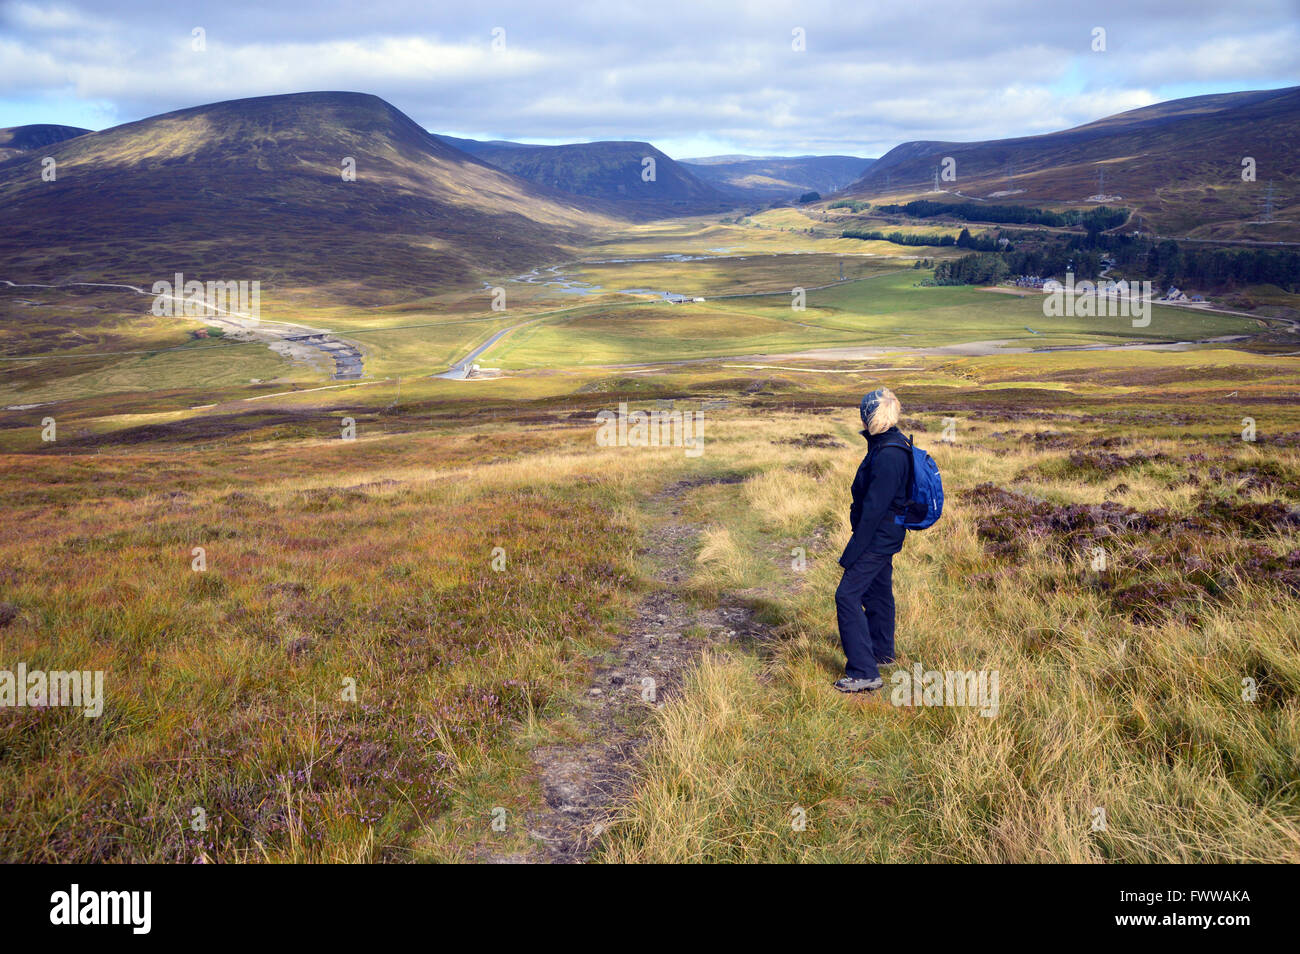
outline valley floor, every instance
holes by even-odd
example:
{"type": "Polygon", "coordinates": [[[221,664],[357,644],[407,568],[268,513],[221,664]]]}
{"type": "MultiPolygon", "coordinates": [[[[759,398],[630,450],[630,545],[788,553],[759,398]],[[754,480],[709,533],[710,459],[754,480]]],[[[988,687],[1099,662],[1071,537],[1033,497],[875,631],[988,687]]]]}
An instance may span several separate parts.
{"type": "Polygon", "coordinates": [[[479,287],[463,287],[394,302],[391,291],[353,288],[346,300],[323,288],[285,287],[267,282],[256,322],[231,309],[206,320],[152,315],[144,277],[122,274],[111,282],[16,285],[0,282],[0,407],[16,409],[154,392],[192,393],[198,405],[354,380],[367,384],[441,374],[450,379],[482,376],[474,364],[501,374],[794,355],[874,357],[879,354],[990,354],[1029,350],[1143,347],[1185,348],[1200,343],[1277,338],[1266,315],[1300,311],[1300,298],[1283,294],[1257,315],[1153,304],[1149,323],[1138,327],[1126,318],[1047,316],[1041,294],[989,294],[985,288],[923,285],[933,272],[919,265],[961,253],[950,247],[909,247],[841,238],[815,215],[782,208],[739,222],[709,217],[633,225],[575,253],[573,260],[520,273],[493,275],[479,287]],[[677,305],[664,298],[669,294],[693,299],[677,305]]]}

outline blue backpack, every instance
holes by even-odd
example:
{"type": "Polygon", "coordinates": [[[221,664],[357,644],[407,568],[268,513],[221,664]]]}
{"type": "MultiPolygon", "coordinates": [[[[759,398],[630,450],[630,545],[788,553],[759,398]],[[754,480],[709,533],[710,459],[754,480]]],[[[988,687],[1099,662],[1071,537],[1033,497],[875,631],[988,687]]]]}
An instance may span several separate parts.
{"type": "Polygon", "coordinates": [[[911,464],[907,491],[908,501],[902,513],[895,514],[895,522],[908,530],[921,530],[929,527],[939,519],[942,513],[944,496],[941,478],[937,465],[927,452],[915,446],[912,439],[907,437],[907,447],[910,451],[911,464]]]}

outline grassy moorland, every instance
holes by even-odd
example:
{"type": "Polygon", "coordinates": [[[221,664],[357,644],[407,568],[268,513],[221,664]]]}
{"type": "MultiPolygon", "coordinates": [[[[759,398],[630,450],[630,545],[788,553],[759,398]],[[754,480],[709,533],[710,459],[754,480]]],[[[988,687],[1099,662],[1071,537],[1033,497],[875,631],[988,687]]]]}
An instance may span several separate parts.
{"type": "Polygon", "coordinates": [[[1093,387],[1095,356],[956,361],[969,384],[952,390],[898,382],[909,428],[930,445],[945,475],[950,504],[940,524],[912,537],[896,565],[900,668],[1000,672],[1001,704],[991,719],[974,707],[896,707],[888,694],[837,699],[827,684],[840,664],[831,599],[844,528],[844,494],[860,449],[850,411],[820,417],[779,411],[719,429],[710,452],[754,474],[738,491],[700,495],[692,515],[707,529],[692,580],[703,594],[743,594],[770,624],[773,637],[756,652],[714,653],[699,665],[681,702],[661,711],[642,777],[602,855],[608,861],[1062,861],[1085,862],[1297,861],[1300,857],[1300,802],[1295,786],[1300,736],[1300,481],[1293,359],[1241,361],[1217,352],[1200,367],[1150,354],[1133,367],[1110,361],[1093,387]],[[1244,415],[1268,424],[1254,444],[1240,440],[1244,415]],[[958,418],[955,443],[942,443],[935,432],[946,415],[958,418]],[[1040,390],[1035,380],[1073,380],[1079,390],[1040,390]],[[807,548],[807,572],[792,568],[792,548],[807,548]],[[1109,557],[1102,573],[1090,564],[1097,545],[1109,557]],[[796,808],[807,814],[803,831],[791,826],[796,808]],[[1106,829],[1093,830],[1096,809],[1105,809],[1106,829]]]}
{"type": "Polygon", "coordinates": [[[427,858],[474,847],[492,807],[518,812],[528,804],[526,741],[582,672],[585,657],[597,652],[634,574],[628,489],[616,466],[592,478],[552,435],[521,426],[433,429],[410,408],[381,421],[372,410],[285,410],[255,423],[233,414],[201,444],[173,423],[69,439],[66,452],[6,455],[3,468],[8,517],[3,543],[4,659],[43,669],[104,670],[108,701],[99,720],[64,709],[4,709],[0,737],[0,788],[6,861],[348,860],[427,858]],[[341,440],[338,419],[347,412],[359,419],[356,441],[341,440]],[[189,827],[195,807],[211,821],[203,833],[189,827]],[[195,547],[203,548],[206,569],[194,569],[195,547]]]}
{"type": "Polygon", "coordinates": [[[918,358],[919,371],[879,371],[844,362],[841,374],[699,365],[636,375],[595,371],[523,375],[468,384],[425,380],[373,384],[193,410],[193,393],[119,395],[59,405],[59,441],[41,444],[37,410],[6,414],[0,472],[8,519],[0,536],[0,658],[41,669],[104,669],[107,701],[98,720],[59,708],[0,711],[0,821],[4,860],[442,860],[537,856],[528,821],[545,808],[534,753],[582,741],[574,712],[639,602],[656,587],[639,553],[654,532],[649,501],[671,485],[691,545],[675,571],[691,604],[744,606],[761,637],[712,643],[677,693],[639,721],[649,740],[595,860],[1026,860],[1185,861],[1300,860],[1297,772],[1300,606],[1300,426],[1294,358],[1208,350],[918,358]],[[831,602],[850,477],[861,453],[854,412],[858,394],[884,380],[901,394],[907,426],[936,453],[950,496],[944,520],[911,540],[897,563],[900,663],[1001,673],[999,714],[988,719],[972,708],[896,708],[887,696],[842,697],[829,688],[840,664],[831,602]],[[679,448],[605,448],[595,442],[594,414],[625,399],[642,408],[671,397],[679,408],[707,407],[704,456],[688,459],[679,448]],[[945,417],[957,418],[954,444],[937,440],[945,417]],[[1243,416],[1257,420],[1258,441],[1240,440],[1243,416]],[[1105,572],[1089,566],[1094,545],[1109,555],[1105,572]],[[356,421],[356,440],[341,439],[343,417],[356,421]],[[807,570],[792,567],[793,548],[805,548],[807,570]],[[1095,808],[1105,808],[1107,829],[1092,831],[1095,808]]]}
{"type": "MultiPolygon", "coordinates": [[[[623,696],[640,686],[628,639],[683,628],[685,665],[665,687],[667,704],[616,712],[619,727],[644,740],[638,761],[603,766],[620,780],[617,818],[596,842],[592,860],[1300,860],[1297,791],[1300,459],[1295,342],[1230,349],[930,355],[910,347],[999,340],[1015,347],[1177,340],[1256,332],[1254,319],[1157,308],[1150,327],[1042,317],[1041,300],[969,288],[920,287],[909,255],[874,255],[798,210],[778,210],[741,223],[716,218],[647,223],[589,247],[551,276],[601,287],[580,294],[501,268],[483,287],[438,285],[428,295],[356,307],[285,281],[263,289],[263,316],[327,328],[363,348],[366,378],[346,385],[271,353],[264,342],[192,339],[193,321],[156,319],[131,291],[0,289],[0,494],[0,668],[104,670],[106,698],[101,718],[59,708],[0,708],[0,858],[9,861],[303,861],[540,859],[550,797],[540,754],[600,745],[592,689],[623,696]],[[906,428],[935,451],[950,494],[944,521],[912,539],[897,565],[902,663],[1001,673],[998,715],[839,696],[829,688],[839,666],[832,602],[851,474],[861,456],[854,409],[861,393],[885,382],[903,398],[906,428]],[[600,447],[594,416],[626,399],[635,408],[705,409],[705,450],[600,447]],[[481,358],[506,376],[460,383],[429,378],[497,331],[531,319],[481,358]],[[648,611],[670,586],[685,613],[728,621],[712,630],[648,611]],[[685,307],[613,292],[660,287],[711,298],[685,307]],[[892,353],[789,357],[820,346],[892,353]],[[790,309],[791,287],[809,288],[806,311],[790,309]],[[490,288],[506,288],[508,311],[491,311],[490,288]],[[1255,419],[1258,441],[1241,441],[1242,418],[1255,419]],[[954,443],[937,440],[946,418],[956,419],[954,443]],[[56,419],[57,440],[42,441],[44,418],[56,419]]],[[[1263,290],[1258,298],[1291,309],[1295,297],[1263,290]]]]}

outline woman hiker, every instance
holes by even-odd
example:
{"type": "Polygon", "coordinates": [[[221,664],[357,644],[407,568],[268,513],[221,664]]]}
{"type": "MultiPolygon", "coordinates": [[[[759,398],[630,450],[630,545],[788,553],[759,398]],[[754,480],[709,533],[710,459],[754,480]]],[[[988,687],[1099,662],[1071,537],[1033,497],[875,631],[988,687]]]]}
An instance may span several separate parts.
{"type": "Polygon", "coordinates": [[[838,628],[846,660],[846,675],[833,684],[841,692],[860,692],[878,689],[884,684],[878,667],[894,661],[895,606],[892,587],[892,558],[902,547],[906,531],[894,517],[906,507],[911,459],[909,444],[896,426],[900,415],[900,402],[890,390],[881,388],[862,397],[860,412],[869,449],[853,480],[850,513],[852,536],[839,561],[845,572],[836,592],[838,628]]]}

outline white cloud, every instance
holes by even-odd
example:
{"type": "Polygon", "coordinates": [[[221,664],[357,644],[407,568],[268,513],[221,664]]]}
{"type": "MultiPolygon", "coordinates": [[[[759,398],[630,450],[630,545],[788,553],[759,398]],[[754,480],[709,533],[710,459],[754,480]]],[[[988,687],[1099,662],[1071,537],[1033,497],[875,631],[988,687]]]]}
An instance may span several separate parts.
{"type": "Polygon", "coordinates": [[[0,4],[0,80],[5,100],[51,101],[70,90],[88,102],[112,102],[122,121],[215,100],[311,89],[353,89],[383,96],[434,131],[457,130],[474,135],[555,141],[612,138],[719,144],[725,151],[879,153],[906,139],[966,140],[1038,133],[1071,126],[1202,87],[1220,89],[1287,85],[1299,72],[1300,26],[1291,0],[1242,0],[1229,10],[1209,0],[1097,0],[1085,9],[1021,0],[939,0],[919,7],[888,2],[709,2],[677,0],[619,6],[587,0],[570,3],[514,0],[484,11],[470,4],[432,10],[419,0],[372,0],[361,7],[344,0],[317,0],[309,12],[301,3],[231,0],[217,6],[192,0],[116,0],[111,10],[69,0],[52,4],[26,0],[0,4]],[[191,51],[189,30],[196,24],[206,29],[207,51],[191,51]],[[1090,51],[1091,29],[1107,28],[1108,52],[1090,51]],[[807,51],[790,49],[790,30],[806,29],[807,51]],[[490,48],[495,25],[506,28],[504,52],[490,48]]]}

